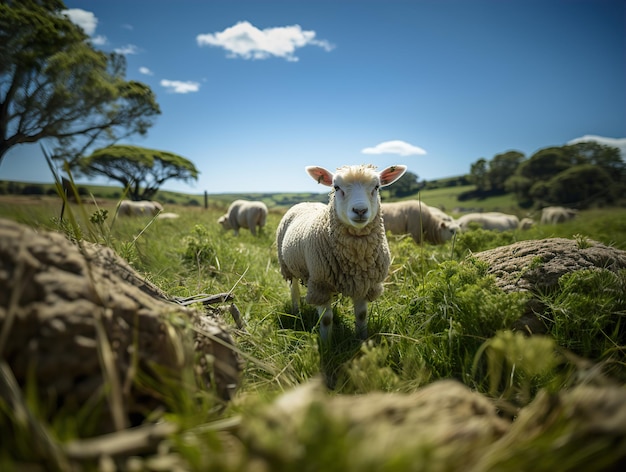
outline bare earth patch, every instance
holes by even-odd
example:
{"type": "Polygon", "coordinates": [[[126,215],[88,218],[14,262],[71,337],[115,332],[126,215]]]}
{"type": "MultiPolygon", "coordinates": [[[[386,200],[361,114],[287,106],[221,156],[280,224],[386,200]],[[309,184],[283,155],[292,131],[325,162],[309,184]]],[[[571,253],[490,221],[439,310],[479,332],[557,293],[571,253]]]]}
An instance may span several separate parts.
{"type": "Polygon", "coordinates": [[[231,335],[217,317],[181,306],[170,300],[157,287],[145,280],[110,248],[84,242],[77,246],[57,232],[37,232],[29,227],[0,218],[0,352],[19,385],[25,388],[34,379],[39,393],[46,404],[72,411],[91,405],[102,407],[97,431],[108,431],[139,423],[157,407],[163,407],[163,394],[151,386],[181,381],[185,371],[191,370],[202,387],[213,389],[222,400],[230,399],[239,382],[241,362],[235,351],[231,335]]]}

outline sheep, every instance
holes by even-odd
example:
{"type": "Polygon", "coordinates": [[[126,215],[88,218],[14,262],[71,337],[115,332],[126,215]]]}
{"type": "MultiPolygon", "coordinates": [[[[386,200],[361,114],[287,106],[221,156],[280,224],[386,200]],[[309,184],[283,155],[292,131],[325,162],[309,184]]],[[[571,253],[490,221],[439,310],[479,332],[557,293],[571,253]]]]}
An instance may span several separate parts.
{"type": "Polygon", "coordinates": [[[180,216],[179,214],[171,212],[166,212],[164,213],[160,213],[157,217],[157,219],[164,220],[178,219],[180,216]]]}
{"type": "Polygon", "coordinates": [[[522,230],[527,230],[533,227],[535,223],[535,222],[532,218],[526,217],[522,219],[521,218],[519,225],[519,229],[522,230]]]}
{"type": "Polygon", "coordinates": [[[429,206],[416,200],[407,200],[399,202],[382,203],[382,212],[385,229],[393,234],[410,234],[415,242],[419,244],[424,240],[433,244],[443,244],[447,241],[453,238],[459,228],[458,224],[453,221],[445,221],[431,211],[429,206]]]}
{"type": "Polygon", "coordinates": [[[155,216],[163,211],[163,206],[159,202],[144,200],[140,201],[122,200],[118,206],[118,214],[121,216],[137,216],[148,215],[155,216]]]}
{"type": "Polygon", "coordinates": [[[283,215],[276,232],[276,244],[281,274],[291,287],[291,297],[294,313],[299,311],[300,291],[298,281],[307,287],[306,302],[317,307],[320,318],[320,337],[324,343],[329,342],[332,332],[333,313],[331,303],[335,295],[339,293],[353,300],[357,336],[364,340],[367,336],[367,303],[376,299],[384,292],[382,283],[387,276],[391,258],[381,214],[379,188],[387,186],[398,180],[408,169],[403,165],[390,166],[379,172],[371,164],[340,167],[333,173],[321,167],[307,166],[305,171],[318,183],[331,187],[328,204],[305,202],[294,205],[283,215]]]}
{"type": "Polygon", "coordinates": [[[222,215],[217,221],[222,226],[224,230],[228,230],[232,229],[236,237],[239,233],[239,228],[248,228],[253,236],[257,236],[257,228],[260,230],[265,226],[268,212],[268,209],[265,203],[258,201],[236,200],[231,203],[226,214],[222,215]]]}
{"type": "Polygon", "coordinates": [[[456,220],[462,230],[465,231],[469,229],[472,222],[484,229],[489,230],[501,231],[514,230],[518,228],[520,223],[519,218],[515,215],[507,214],[499,212],[486,212],[482,213],[470,213],[463,215],[456,220]]]}
{"type": "Polygon", "coordinates": [[[541,218],[541,224],[555,224],[568,221],[574,218],[578,213],[579,210],[556,206],[546,207],[542,209],[541,218]]]}
{"type": "Polygon", "coordinates": [[[427,207],[430,211],[430,213],[444,221],[448,221],[453,222],[454,218],[446,213],[442,210],[437,207],[426,205],[427,207]]]}

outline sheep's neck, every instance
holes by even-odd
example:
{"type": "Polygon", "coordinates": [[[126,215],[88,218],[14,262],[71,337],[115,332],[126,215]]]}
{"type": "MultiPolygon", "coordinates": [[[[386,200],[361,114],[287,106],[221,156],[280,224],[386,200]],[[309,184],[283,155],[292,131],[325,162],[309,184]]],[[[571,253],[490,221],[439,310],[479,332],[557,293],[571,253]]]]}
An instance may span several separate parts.
{"type": "Polygon", "coordinates": [[[379,283],[382,274],[386,275],[386,267],[389,261],[389,256],[382,219],[380,212],[374,220],[363,228],[358,229],[342,224],[332,209],[329,216],[331,222],[328,233],[332,250],[332,256],[337,261],[337,265],[349,276],[350,289],[343,293],[352,296],[359,294],[363,295],[370,292],[372,282],[379,283]]]}

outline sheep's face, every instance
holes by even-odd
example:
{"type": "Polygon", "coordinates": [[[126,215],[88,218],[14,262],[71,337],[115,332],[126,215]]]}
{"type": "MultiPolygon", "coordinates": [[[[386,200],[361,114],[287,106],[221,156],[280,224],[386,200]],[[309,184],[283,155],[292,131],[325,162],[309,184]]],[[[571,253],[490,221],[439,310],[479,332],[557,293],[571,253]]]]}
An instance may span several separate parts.
{"type": "Polygon", "coordinates": [[[371,222],[374,217],[378,214],[380,202],[379,194],[380,180],[378,174],[373,174],[368,176],[363,175],[355,179],[352,175],[336,174],[333,180],[335,210],[340,221],[347,225],[357,228],[362,228],[371,222]]]}
{"type": "Polygon", "coordinates": [[[446,221],[442,221],[440,224],[439,230],[442,241],[447,241],[452,239],[456,234],[460,232],[460,227],[457,223],[453,222],[446,221]]]}
{"type": "Polygon", "coordinates": [[[231,228],[227,215],[222,215],[218,220],[218,222],[222,227],[224,230],[228,230],[231,229],[231,228]]]}
{"type": "Polygon", "coordinates": [[[307,172],[319,183],[332,187],[335,194],[334,201],[335,209],[338,219],[344,224],[357,228],[363,228],[373,221],[379,213],[380,202],[379,189],[394,182],[402,176],[406,170],[406,166],[391,166],[380,172],[376,172],[375,167],[371,165],[358,165],[340,167],[335,175],[322,167],[306,167],[307,172]]]}

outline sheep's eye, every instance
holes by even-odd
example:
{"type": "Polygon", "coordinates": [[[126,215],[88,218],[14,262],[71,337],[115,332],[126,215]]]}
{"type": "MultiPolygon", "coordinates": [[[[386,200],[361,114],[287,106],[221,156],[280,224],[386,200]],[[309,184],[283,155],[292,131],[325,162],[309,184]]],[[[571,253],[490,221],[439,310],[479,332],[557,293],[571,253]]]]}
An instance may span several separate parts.
{"type": "Polygon", "coordinates": [[[340,189],[341,188],[337,185],[334,186],[335,191],[339,191],[340,189]]]}

